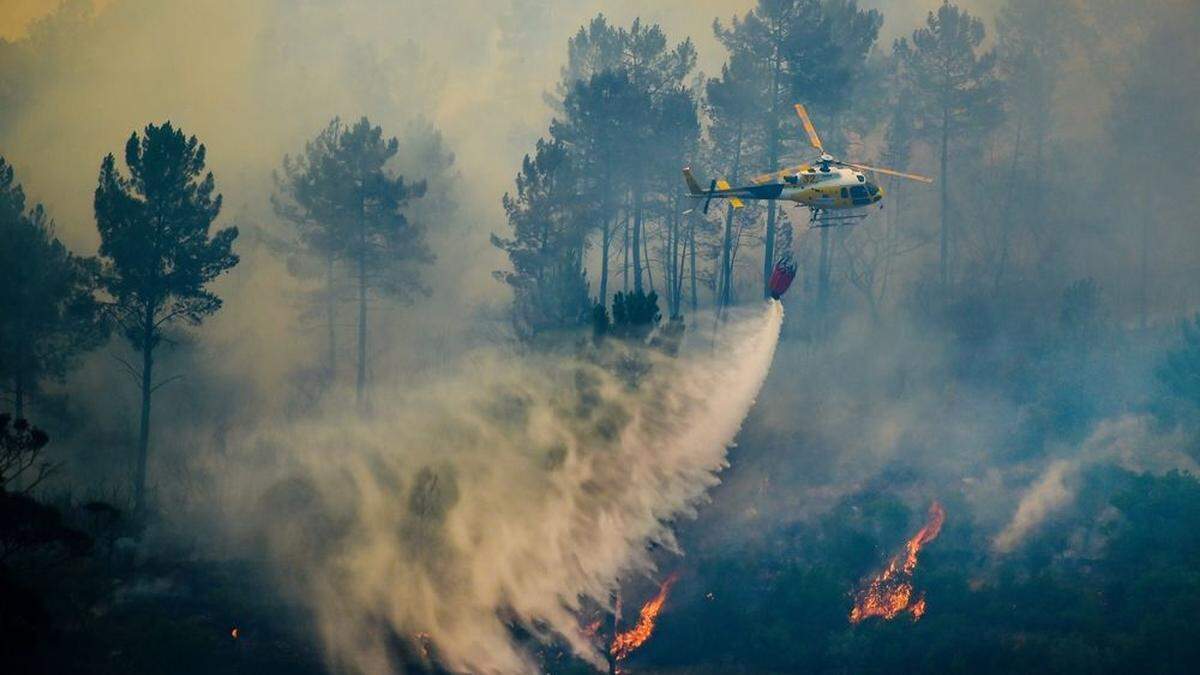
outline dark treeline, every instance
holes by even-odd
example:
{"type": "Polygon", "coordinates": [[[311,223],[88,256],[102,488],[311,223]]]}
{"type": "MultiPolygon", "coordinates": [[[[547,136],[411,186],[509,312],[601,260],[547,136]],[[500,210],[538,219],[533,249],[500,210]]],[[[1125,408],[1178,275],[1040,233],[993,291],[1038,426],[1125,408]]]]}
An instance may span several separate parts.
{"type": "MultiPolygon", "coordinates": [[[[509,263],[493,276],[512,294],[495,341],[532,352],[574,348],[635,386],[648,364],[604,344],[645,344],[671,355],[701,313],[760,302],[774,261],[790,251],[801,264],[776,365],[717,500],[770,514],[745,519],[716,508],[682,529],[683,573],[658,635],[631,660],[641,672],[1051,671],[1060,672],[1183,672],[1196,657],[1190,622],[1200,604],[1200,485],[1192,474],[1087,451],[1096,432],[1132,415],[1145,424],[1133,455],[1170,436],[1193,466],[1200,453],[1200,319],[1194,319],[1200,131],[1197,120],[1200,14],[1192,2],[1167,2],[1146,16],[1118,2],[1001,1],[993,18],[947,1],[889,45],[879,40],[886,16],[853,0],[758,0],[753,8],[711,24],[723,56],[719,73],[700,73],[694,41],[641,19],[621,26],[600,13],[567,38],[559,81],[545,83],[553,119],[516,168],[513,187],[499,202],[506,227],[489,238],[509,263]],[[834,154],[934,176],[933,187],[882,178],[887,205],[854,227],[809,228],[808,213],[765,202],[702,211],[685,193],[680,168],[739,184],[811,157],[792,106],[806,103],[834,154]],[[914,530],[934,487],[951,515],[914,579],[932,607],[923,620],[847,624],[849,593],[914,530]],[[997,517],[971,487],[994,478],[998,492],[1024,493],[1049,465],[1072,495],[999,551],[995,532],[1012,516],[997,517]],[[862,450],[885,436],[904,457],[881,458],[862,450]],[[827,494],[820,505],[779,493],[827,494]]],[[[73,252],[58,238],[52,204],[32,203],[0,146],[0,669],[18,672],[321,672],[325,665],[303,612],[275,593],[255,563],[199,555],[177,513],[193,456],[221,445],[248,416],[226,382],[206,370],[205,332],[231,299],[220,284],[253,266],[281,265],[303,291],[268,303],[299,306],[296,331],[320,346],[279,387],[291,420],[324,406],[344,410],[346,424],[371,418],[374,388],[405,378],[384,375],[384,344],[450,301],[432,280],[438,269],[480,264],[466,255],[439,261],[432,239],[451,230],[466,199],[453,156],[435,125],[420,122],[399,133],[364,116],[351,123],[335,117],[282,159],[257,207],[266,223],[228,212],[202,140],[166,121],[143,124],[117,153],[78,160],[99,168],[92,200],[97,249],[73,252]],[[125,459],[105,477],[72,474],[66,459],[96,451],[101,427],[125,459]],[[118,386],[135,390],[138,409],[115,421],[90,396],[118,386]],[[239,641],[231,616],[257,625],[257,642],[239,641]],[[187,383],[199,383],[164,410],[163,397],[187,383]],[[71,389],[82,369],[104,384],[71,389]]],[[[556,645],[531,646],[550,672],[590,672],[556,645]]],[[[470,322],[484,333],[496,317],[481,311],[470,322]]],[[[437,667],[395,646],[415,668],[437,667]]]]}

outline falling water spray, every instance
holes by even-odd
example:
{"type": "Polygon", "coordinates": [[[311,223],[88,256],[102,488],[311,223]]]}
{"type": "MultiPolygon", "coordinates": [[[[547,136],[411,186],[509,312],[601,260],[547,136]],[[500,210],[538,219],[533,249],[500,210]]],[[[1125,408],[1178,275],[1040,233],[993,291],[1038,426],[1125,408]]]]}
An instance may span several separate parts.
{"type": "Polygon", "coordinates": [[[693,334],[672,357],[651,346],[614,341],[583,354],[529,356],[486,352],[472,355],[455,376],[388,400],[380,393],[374,407],[388,412],[361,420],[331,413],[251,434],[242,446],[257,452],[261,470],[236,472],[256,482],[228,490],[255,502],[238,516],[245,536],[264,543],[281,576],[313,612],[325,651],[335,669],[372,673],[401,670],[398,654],[431,653],[441,665],[455,671],[499,673],[536,672],[533,650],[537,644],[561,643],[598,668],[605,667],[604,651],[580,632],[578,614],[585,601],[607,607],[619,578],[655,572],[648,545],[678,549],[668,523],[693,511],[726,466],[726,454],[769,371],[784,315],[780,303],[732,313],[713,345],[693,334]]]}

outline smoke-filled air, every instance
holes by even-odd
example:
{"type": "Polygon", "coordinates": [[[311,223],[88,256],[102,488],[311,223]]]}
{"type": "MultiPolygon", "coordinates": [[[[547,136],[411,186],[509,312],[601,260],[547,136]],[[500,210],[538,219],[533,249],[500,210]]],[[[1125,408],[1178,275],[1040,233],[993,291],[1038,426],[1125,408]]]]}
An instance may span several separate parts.
{"type": "Polygon", "coordinates": [[[0,673],[775,675],[798,673],[1185,673],[1200,658],[1200,190],[1200,6],[1192,0],[489,0],[0,0],[0,673]]]}

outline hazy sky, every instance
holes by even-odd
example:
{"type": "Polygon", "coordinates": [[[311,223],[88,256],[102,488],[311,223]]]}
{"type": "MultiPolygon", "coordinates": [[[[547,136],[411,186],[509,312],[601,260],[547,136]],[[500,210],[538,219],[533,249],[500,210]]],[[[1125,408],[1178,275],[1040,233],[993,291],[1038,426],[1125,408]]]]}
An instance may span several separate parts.
{"type": "MultiPolygon", "coordinates": [[[[31,197],[47,202],[67,243],[86,252],[97,245],[91,214],[91,194],[102,155],[119,150],[130,132],[152,121],[172,120],[208,144],[210,163],[230,208],[262,209],[270,170],[334,115],[352,118],[366,113],[392,134],[408,119],[423,115],[443,130],[473,188],[471,196],[485,235],[501,223],[500,195],[509,188],[521,156],[545,130],[551,113],[541,96],[555,86],[570,34],[599,11],[623,26],[637,17],[662,24],[672,41],[689,36],[698,44],[700,70],[715,74],[726,56],[712,34],[712,20],[745,13],[754,0],[615,0],[399,2],[292,0],[153,2],[142,0],[4,0],[0,5],[0,36],[26,42],[33,67],[10,126],[0,130],[0,148],[16,167],[31,197]],[[96,9],[94,19],[51,20],[56,7],[87,7],[89,1],[96,9]]],[[[885,6],[886,23],[881,45],[912,28],[937,0],[902,2],[864,0],[863,6],[885,6]]]]}
{"type": "MultiPolygon", "coordinates": [[[[34,22],[47,16],[62,4],[65,0],[4,0],[0,5],[0,39],[11,41],[27,37],[29,26],[34,22]]],[[[93,5],[100,9],[115,0],[92,0],[93,5]]]]}

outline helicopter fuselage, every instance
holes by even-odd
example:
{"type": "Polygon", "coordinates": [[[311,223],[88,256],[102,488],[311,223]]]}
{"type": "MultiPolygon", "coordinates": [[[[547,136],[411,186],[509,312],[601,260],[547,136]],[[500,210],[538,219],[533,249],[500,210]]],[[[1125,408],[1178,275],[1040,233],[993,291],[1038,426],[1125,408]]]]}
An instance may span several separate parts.
{"type": "Polygon", "coordinates": [[[841,210],[868,207],[883,200],[884,191],[876,184],[868,180],[864,174],[850,169],[813,167],[784,177],[781,191],[777,199],[791,201],[814,210],[841,210]]]}

